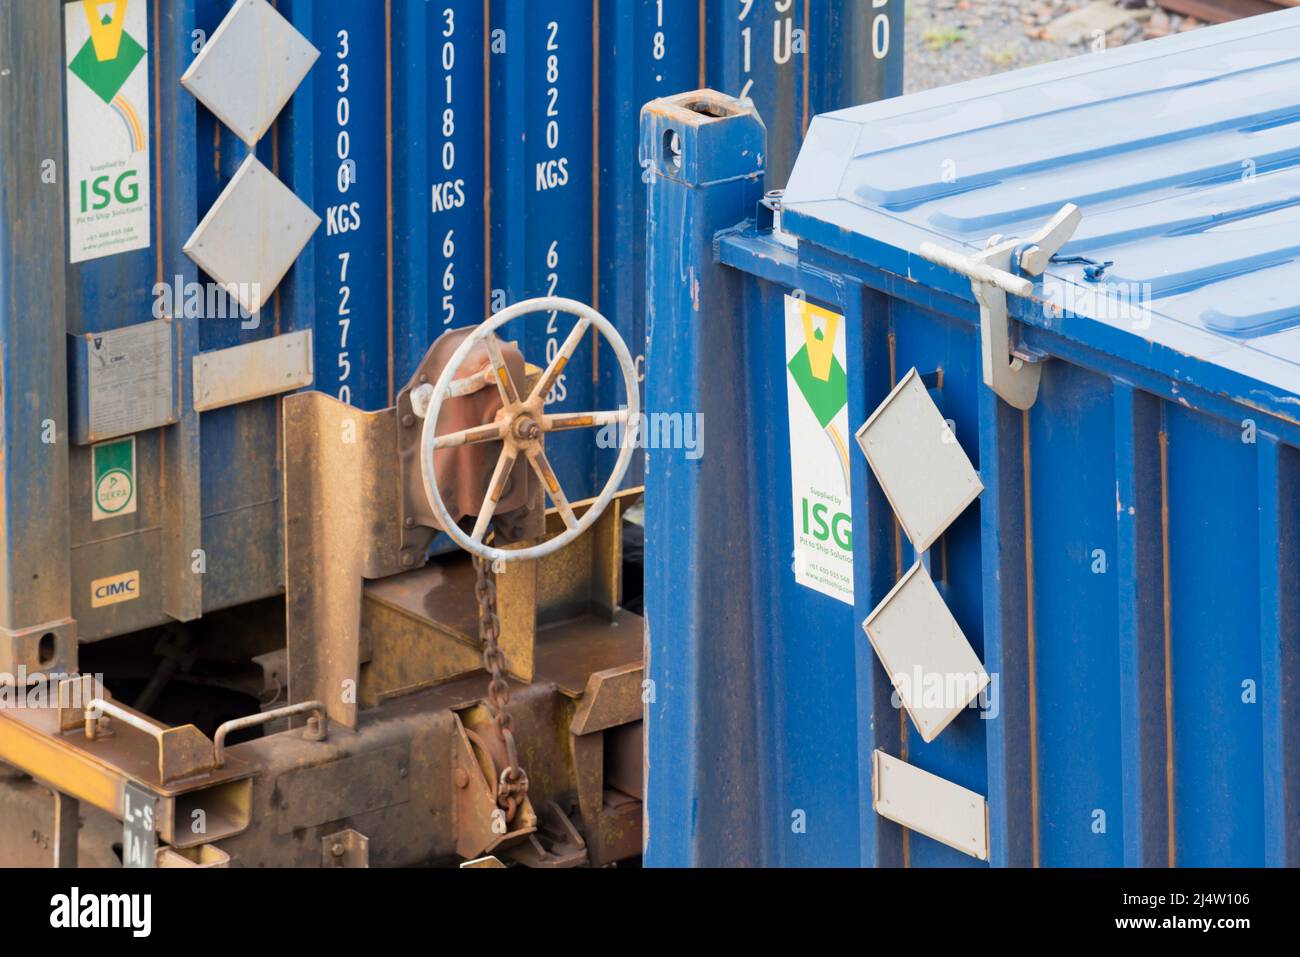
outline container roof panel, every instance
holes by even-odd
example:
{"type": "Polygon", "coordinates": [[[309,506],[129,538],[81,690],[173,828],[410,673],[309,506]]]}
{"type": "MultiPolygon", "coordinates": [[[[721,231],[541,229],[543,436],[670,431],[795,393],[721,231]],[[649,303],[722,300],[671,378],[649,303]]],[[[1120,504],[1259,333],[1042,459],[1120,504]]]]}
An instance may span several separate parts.
{"type": "Polygon", "coordinates": [[[1074,291],[1066,312],[1129,331],[1144,339],[1300,394],[1300,9],[1268,15],[816,117],[785,194],[785,229],[832,251],[970,297],[967,283],[915,255],[923,241],[980,250],[991,236],[1027,236],[1068,202],[1083,207],[1083,222],[1043,277],[1074,291]],[[1116,294],[1139,296],[1149,321],[1138,326],[1113,303],[1116,294]],[[1079,259],[1111,264],[1090,278],[1079,259]]]}

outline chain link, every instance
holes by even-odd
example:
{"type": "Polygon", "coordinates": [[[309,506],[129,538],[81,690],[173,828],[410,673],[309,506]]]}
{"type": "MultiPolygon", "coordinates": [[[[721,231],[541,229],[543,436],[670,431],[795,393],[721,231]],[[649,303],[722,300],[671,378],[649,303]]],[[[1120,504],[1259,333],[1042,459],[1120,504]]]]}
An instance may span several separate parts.
{"type": "Polygon", "coordinates": [[[497,590],[496,577],[490,561],[476,555],[473,559],[476,573],[476,595],[478,603],[480,636],[482,641],[482,662],[489,675],[487,702],[492,715],[494,727],[506,754],[506,764],[496,785],[498,806],[504,811],[507,822],[511,821],[527,792],[529,783],[526,773],[519,765],[513,729],[513,720],[508,708],[510,696],[509,686],[505,677],[506,657],[499,645],[500,626],[497,608],[497,590]]]}

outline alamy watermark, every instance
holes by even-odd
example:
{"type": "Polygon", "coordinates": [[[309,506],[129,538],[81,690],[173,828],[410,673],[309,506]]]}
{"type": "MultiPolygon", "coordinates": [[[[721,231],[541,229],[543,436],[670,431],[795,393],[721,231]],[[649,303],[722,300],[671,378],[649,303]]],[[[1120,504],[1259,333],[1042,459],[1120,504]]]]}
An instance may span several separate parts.
{"type": "Polygon", "coordinates": [[[1050,317],[1058,317],[1066,312],[1129,327],[1137,331],[1148,329],[1152,323],[1152,286],[1151,282],[1097,281],[1081,285],[1047,277],[1043,283],[1044,309],[1050,317]]]}
{"type": "Polygon", "coordinates": [[[623,446],[629,427],[635,430],[633,445],[643,449],[684,449],[686,459],[697,460],[703,456],[704,429],[702,413],[667,412],[638,413],[634,420],[610,423],[600,428],[596,439],[598,447],[605,449],[615,449],[623,446]]]}
{"type": "Polygon", "coordinates": [[[978,708],[982,720],[996,719],[1000,712],[999,694],[1000,676],[998,672],[989,673],[987,682],[982,689],[980,685],[984,677],[984,672],[949,672],[927,671],[918,665],[911,672],[899,671],[890,676],[894,690],[891,696],[891,704],[897,709],[902,707],[905,700],[911,708],[954,710],[967,707],[978,708]]]}
{"type": "Polygon", "coordinates": [[[260,324],[259,313],[251,313],[243,306],[243,302],[262,302],[260,283],[236,283],[222,284],[213,282],[201,283],[193,281],[188,282],[178,273],[171,283],[159,282],[152,287],[154,319],[169,317],[191,319],[238,319],[242,329],[256,329],[260,324]]]}
{"type": "Polygon", "coordinates": [[[0,673],[0,709],[53,709],[60,705],[72,709],[83,709],[94,699],[107,697],[102,674],[85,675],[55,672],[28,672],[25,666],[20,666],[16,673],[0,673]],[[59,688],[66,682],[64,700],[59,702],[59,688]]]}

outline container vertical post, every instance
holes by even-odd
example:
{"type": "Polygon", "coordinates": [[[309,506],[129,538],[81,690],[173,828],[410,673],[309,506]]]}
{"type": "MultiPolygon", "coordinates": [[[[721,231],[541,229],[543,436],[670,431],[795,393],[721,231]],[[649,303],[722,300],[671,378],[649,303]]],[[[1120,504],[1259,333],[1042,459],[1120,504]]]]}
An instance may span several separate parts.
{"type": "Polygon", "coordinates": [[[657,822],[646,837],[645,863],[660,866],[750,864],[762,843],[762,809],[755,807],[762,769],[756,755],[752,579],[747,559],[757,530],[735,508],[750,487],[749,404],[744,391],[742,276],[714,264],[713,236],[720,229],[753,217],[762,192],[765,129],[752,106],[704,91],[653,101],[642,110],[642,152],[649,161],[647,301],[649,427],[658,413],[702,414],[707,441],[702,456],[691,458],[683,448],[647,450],[647,688],[647,819],[657,822]]]}
{"type": "MultiPolygon", "coordinates": [[[[174,334],[179,361],[177,371],[179,422],[161,431],[164,512],[167,533],[162,564],[165,613],[179,621],[199,619],[203,611],[204,586],[207,557],[202,550],[201,440],[200,415],[193,406],[193,359],[200,351],[199,319],[182,315],[174,318],[174,334]]],[[[198,268],[181,249],[198,220],[195,163],[197,153],[196,106],[193,97],[176,82],[157,83],[156,115],[160,134],[156,165],[159,197],[164,197],[159,234],[154,237],[162,252],[157,256],[158,282],[167,283],[180,276],[185,284],[198,281],[198,268]]],[[[154,44],[158,52],[153,68],[164,78],[181,76],[192,59],[195,0],[175,0],[159,13],[154,44]]]]}
{"type": "Polygon", "coordinates": [[[0,352],[0,422],[3,428],[4,454],[0,467],[0,506],[7,521],[0,545],[0,671],[75,670],[77,660],[69,581],[69,509],[64,199],[66,167],[63,144],[63,4],[7,3],[0,6],[0,60],[7,74],[0,86],[0,173],[6,186],[0,196],[0,352]]]}

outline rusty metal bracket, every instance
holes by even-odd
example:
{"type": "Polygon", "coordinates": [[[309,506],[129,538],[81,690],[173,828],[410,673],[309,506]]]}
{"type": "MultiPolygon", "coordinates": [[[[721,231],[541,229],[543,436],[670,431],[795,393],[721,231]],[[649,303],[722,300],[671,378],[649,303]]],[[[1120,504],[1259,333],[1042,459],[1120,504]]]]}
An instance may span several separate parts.
{"type": "Polygon", "coordinates": [[[527,840],[516,844],[505,850],[506,855],[516,863],[532,868],[559,869],[583,866],[589,862],[587,844],[570,819],[555,801],[549,799],[541,807],[538,831],[527,836],[527,840]]]}
{"type": "MultiPolygon", "coordinates": [[[[452,764],[458,855],[467,859],[474,859],[521,842],[537,830],[537,817],[525,793],[512,825],[506,823],[504,812],[497,806],[494,789],[489,785],[488,777],[501,762],[488,753],[491,740],[476,736],[483,746],[476,749],[469,736],[475,732],[467,729],[459,712],[455,717],[452,764]]],[[[467,709],[466,716],[475,709],[467,709]]]]}
{"type": "MultiPolygon", "coordinates": [[[[423,552],[440,526],[424,490],[420,459],[421,425],[428,404],[420,400],[429,393],[462,341],[473,331],[473,326],[446,332],[432,344],[409,381],[396,395],[396,412],[399,425],[397,465],[401,473],[399,506],[403,550],[423,552]]],[[[448,432],[492,422],[502,406],[486,347],[478,349],[462,366],[461,377],[456,380],[455,402],[445,404],[439,427],[448,432]]],[[[440,488],[453,516],[477,515],[496,462],[495,446],[470,446],[439,452],[440,475],[446,476],[440,488]]],[[[541,515],[531,507],[538,487],[526,462],[520,459],[509,472],[494,524],[502,541],[513,542],[539,537],[543,529],[541,515]]],[[[515,343],[501,342],[501,354],[509,374],[516,383],[528,381],[526,361],[515,343]]]]}
{"type": "MultiPolygon", "coordinates": [[[[307,391],[283,399],[284,431],[284,550],[289,687],[290,703],[320,700],[330,720],[352,729],[356,723],[363,578],[381,578],[403,569],[399,530],[399,485],[393,465],[397,459],[397,426],[394,409],[366,413],[320,392],[307,391]]],[[[413,555],[407,552],[407,567],[416,563],[413,555]]]]}
{"type": "Polygon", "coordinates": [[[573,735],[584,735],[640,720],[643,712],[642,691],[644,670],[642,662],[638,661],[591,673],[581,700],[577,706],[569,728],[573,735]]]}
{"type": "Polygon", "coordinates": [[[1023,275],[1015,275],[1012,270],[1032,276],[1041,275],[1051,258],[1074,233],[1083,215],[1079,206],[1067,204],[1028,240],[991,236],[984,251],[971,255],[928,242],[922,243],[919,252],[922,257],[968,277],[980,312],[983,381],[1011,406],[1024,410],[1032,407],[1036,401],[1043,364],[1028,356],[1014,355],[1011,347],[1006,295],[1030,297],[1034,283],[1023,275]]]}
{"type": "Polygon", "coordinates": [[[165,784],[213,770],[216,766],[213,743],[192,724],[172,728],[160,724],[140,713],[99,696],[88,701],[83,708],[83,724],[86,741],[92,742],[107,731],[106,727],[109,717],[146,734],[156,741],[159,779],[165,784]]]}
{"type": "Polygon", "coordinates": [[[231,857],[225,851],[213,844],[202,844],[190,848],[158,847],[155,853],[155,864],[156,868],[175,869],[229,869],[231,857]]]}
{"type": "Polygon", "coordinates": [[[321,838],[322,853],[321,868],[366,868],[370,866],[368,837],[351,828],[321,838]]]}
{"type": "MultiPolygon", "coordinates": [[[[352,729],[356,727],[362,655],[362,581],[383,578],[420,565],[438,526],[424,497],[419,460],[420,421],[411,407],[411,391],[440,371],[466,333],[457,329],[436,341],[392,408],[366,413],[315,390],[288,396],[283,400],[284,467],[283,472],[284,545],[289,691],[290,702],[321,701],[330,720],[352,729]]],[[[544,526],[543,509],[532,507],[540,492],[522,465],[517,481],[504,497],[497,527],[504,540],[541,536],[544,526]]],[[[493,469],[493,460],[481,447],[449,451],[447,501],[479,504],[493,469]]],[[[463,388],[463,399],[447,412],[478,424],[491,420],[500,403],[495,389],[475,389],[463,388]]],[[[507,363],[524,380],[523,356],[513,347],[506,349],[507,363]]]]}
{"type": "Polygon", "coordinates": [[[74,673],[77,669],[77,622],[70,617],[15,630],[0,626],[0,673],[15,675],[23,668],[31,676],[53,673],[74,673]]]}

